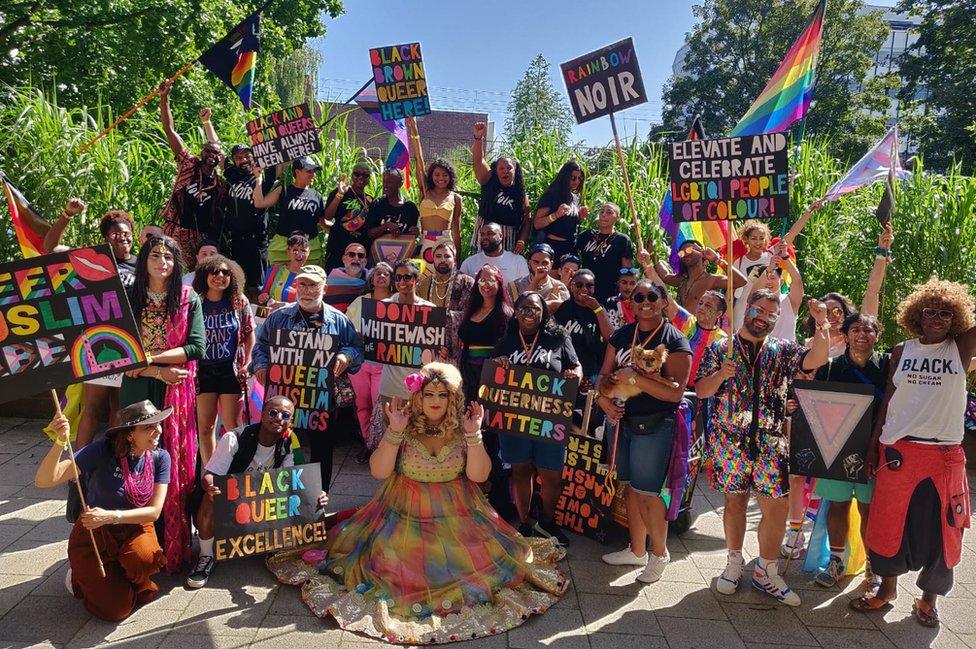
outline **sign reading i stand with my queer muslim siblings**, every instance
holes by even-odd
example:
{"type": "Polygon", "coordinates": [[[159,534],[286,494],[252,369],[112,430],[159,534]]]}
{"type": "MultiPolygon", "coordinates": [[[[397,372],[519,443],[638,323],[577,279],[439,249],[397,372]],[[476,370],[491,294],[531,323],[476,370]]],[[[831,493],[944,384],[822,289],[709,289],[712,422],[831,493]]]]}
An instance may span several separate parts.
{"type": "Polygon", "coordinates": [[[446,346],[446,331],[447,313],[445,308],[412,304],[401,304],[363,298],[361,332],[364,342],[365,359],[383,364],[410,367],[421,367],[426,364],[440,359],[440,350],[446,346]]]}
{"type": "Polygon", "coordinates": [[[478,396],[486,411],[485,420],[488,428],[493,431],[550,443],[565,445],[572,429],[573,412],[579,385],[579,378],[568,379],[556,373],[518,365],[503,367],[493,360],[484,362],[478,396]]]}
{"type": "Polygon", "coordinates": [[[669,158],[674,219],[681,221],[786,218],[789,213],[789,194],[787,140],[781,133],[739,137],[678,141],[670,143],[669,158]]]}
{"type": "Polygon", "coordinates": [[[251,141],[255,164],[263,168],[269,168],[278,164],[286,163],[303,156],[322,150],[318,127],[314,123],[308,103],[300,105],[280,110],[247,122],[247,130],[251,141]]]}
{"type": "Polygon", "coordinates": [[[131,309],[108,244],[22,259],[0,265],[0,402],[35,394],[45,389],[64,387],[73,383],[114,374],[145,365],[145,356],[131,309]]]}
{"type": "Polygon", "coordinates": [[[420,43],[407,44],[370,48],[370,60],[373,72],[373,78],[382,120],[394,120],[425,115],[431,113],[428,87],[421,53],[420,43]]]}
{"type": "Polygon", "coordinates": [[[628,38],[621,41],[562,64],[561,70],[577,123],[582,123],[647,102],[647,99],[632,39],[628,38]]]}
{"type": "Polygon", "coordinates": [[[307,464],[291,467],[214,477],[214,483],[222,492],[214,497],[215,555],[217,560],[240,558],[323,541],[327,538],[325,523],[319,515],[317,501],[321,491],[321,474],[318,464],[307,464]]]}
{"type": "Polygon", "coordinates": [[[333,368],[338,351],[337,342],[332,335],[313,330],[295,330],[277,329],[270,332],[269,356],[270,360],[266,382],[265,399],[280,395],[287,397],[295,404],[293,429],[319,432],[327,430],[333,397],[333,368]]]}

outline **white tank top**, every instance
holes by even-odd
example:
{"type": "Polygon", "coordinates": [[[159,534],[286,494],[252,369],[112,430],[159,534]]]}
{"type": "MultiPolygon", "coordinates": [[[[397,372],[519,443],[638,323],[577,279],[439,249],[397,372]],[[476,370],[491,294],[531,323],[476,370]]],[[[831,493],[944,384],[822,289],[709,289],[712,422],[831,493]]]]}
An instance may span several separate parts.
{"type": "Polygon", "coordinates": [[[891,444],[907,436],[942,444],[959,444],[963,441],[966,403],[966,373],[954,339],[949,338],[941,344],[921,344],[917,338],[904,342],[901,358],[892,378],[896,390],[890,399],[880,441],[886,444],[891,444]]]}

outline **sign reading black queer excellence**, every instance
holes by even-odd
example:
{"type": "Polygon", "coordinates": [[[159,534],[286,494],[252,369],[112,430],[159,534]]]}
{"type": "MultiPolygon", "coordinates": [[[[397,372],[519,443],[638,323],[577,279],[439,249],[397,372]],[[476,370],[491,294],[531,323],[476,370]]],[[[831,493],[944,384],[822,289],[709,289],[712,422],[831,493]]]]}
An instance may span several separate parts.
{"type": "Polygon", "coordinates": [[[560,65],[561,71],[577,123],[582,123],[644,103],[647,99],[632,39],[628,38],[560,65]]]}
{"type": "Polygon", "coordinates": [[[789,213],[789,191],[787,141],[782,133],[728,138],[688,140],[672,142],[669,148],[670,186],[673,203],[673,218],[678,221],[786,218],[789,213]]]}

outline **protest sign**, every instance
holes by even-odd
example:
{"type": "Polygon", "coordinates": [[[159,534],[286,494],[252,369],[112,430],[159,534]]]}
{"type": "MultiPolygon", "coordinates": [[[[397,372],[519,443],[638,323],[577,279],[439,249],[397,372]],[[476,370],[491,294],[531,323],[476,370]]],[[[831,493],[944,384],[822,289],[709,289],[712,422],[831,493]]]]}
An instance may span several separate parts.
{"type": "Polygon", "coordinates": [[[787,140],[782,133],[728,138],[687,140],[672,142],[669,147],[670,186],[673,203],[673,218],[678,221],[786,218],[789,214],[789,190],[787,140]]]}
{"type": "Polygon", "coordinates": [[[646,102],[647,100],[632,38],[628,38],[560,65],[561,71],[577,123],[581,124],[646,102]]]}
{"type": "Polygon", "coordinates": [[[316,463],[284,468],[214,477],[214,483],[222,492],[214,497],[215,557],[218,561],[277,551],[326,540],[325,522],[319,514],[317,500],[322,491],[320,466],[316,463]]]}
{"type": "Polygon", "coordinates": [[[493,360],[484,362],[478,396],[485,409],[485,419],[488,428],[496,432],[562,445],[566,444],[573,424],[572,419],[579,383],[579,378],[568,379],[557,373],[510,364],[506,369],[493,360]]]}
{"type": "Polygon", "coordinates": [[[313,120],[308,102],[300,105],[276,111],[247,122],[247,130],[251,143],[255,164],[266,169],[321,150],[320,132],[313,120]]]}
{"type": "Polygon", "coordinates": [[[8,401],[53,388],[61,388],[76,382],[112,375],[145,365],[145,355],[135,321],[108,243],[97,246],[22,259],[0,265],[0,401],[8,401]]]}
{"type": "Polygon", "coordinates": [[[606,479],[608,468],[603,459],[606,448],[603,441],[582,435],[570,434],[562,473],[563,489],[556,504],[555,521],[558,525],[602,542],[606,540],[608,522],[612,521],[610,511],[617,489],[616,481],[606,479]]]}
{"type": "Polygon", "coordinates": [[[338,351],[337,342],[332,335],[313,330],[295,330],[277,329],[270,332],[269,365],[266,382],[265,399],[280,395],[290,399],[295,405],[293,428],[298,430],[315,431],[326,431],[333,399],[333,368],[338,351]]]}
{"type": "Polygon", "coordinates": [[[380,113],[383,120],[394,120],[425,115],[431,113],[427,83],[421,52],[420,43],[405,44],[370,48],[370,60],[380,113]]]}
{"type": "Polygon", "coordinates": [[[800,406],[793,418],[790,436],[790,474],[860,483],[867,483],[869,479],[866,458],[871,432],[874,401],[874,386],[860,383],[845,383],[799,380],[794,382],[794,389],[800,406]]]}
{"type": "Polygon", "coordinates": [[[441,348],[446,346],[446,333],[447,313],[445,308],[412,304],[404,304],[364,299],[362,307],[362,319],[361,334],[364,339],[365,359],[384,364],[418,368],[427,363],[439,360],[441,348]]]}

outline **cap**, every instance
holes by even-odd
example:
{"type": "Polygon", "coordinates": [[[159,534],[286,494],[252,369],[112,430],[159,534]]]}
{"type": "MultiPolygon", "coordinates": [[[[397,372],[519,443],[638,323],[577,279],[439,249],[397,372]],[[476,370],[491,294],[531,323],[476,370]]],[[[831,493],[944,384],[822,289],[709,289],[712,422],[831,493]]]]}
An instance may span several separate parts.
{"type": "Polygon", "coordinates": [[[173,412],[173,406],[160,411],[150,400],[143,400],[120,409],[117,413],[119,424],[106,430],[105,435],[110,437],[122,430],[139,425],[147,425],[159,423],[169,417],[173,412]]]}
{"type": "Polygon", "coordinates": [[[327,273],[323,268],[317,265],[307,265],[300,268],[300,272],[296,275],[295,279],[303,278],[307,278],[317,282],[327,282],[327,273]]]}
{"type": "Polygon", "coordinates": [[[252,149],[250,145],[237,143],[233,145],[230,151],[231,156],[241,152],[245,152],[252,153],[252,149]]]}
{"type": "Polygon", "coordinates": [[[310,156],[303,156],[294,160],[292,163],[295,170],[300,170],[319,171],[323,167],[310,156]]]}
{"type": "Polygon", "coordinates": [[[572,253],[567,253],[562,255],[559,259],[559,267],[567,263],[574,263],[578,265],[582,265],[581,259],[576,255],[572,253]]]}
{"type": "Polygon", "coordinates": [[[555,255],[554,249],[548,244],[544,243],[537,243],[531,246],[529,253],[530,255],[541,252],[548,255],[550,259],[553,259],[555,255]]]}

